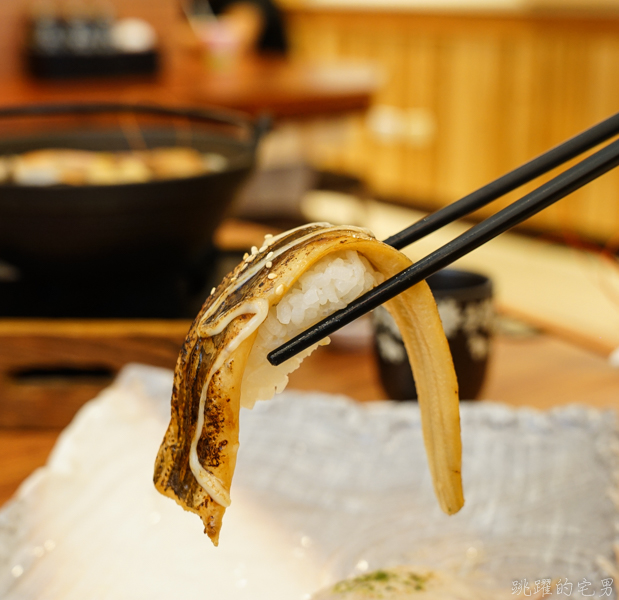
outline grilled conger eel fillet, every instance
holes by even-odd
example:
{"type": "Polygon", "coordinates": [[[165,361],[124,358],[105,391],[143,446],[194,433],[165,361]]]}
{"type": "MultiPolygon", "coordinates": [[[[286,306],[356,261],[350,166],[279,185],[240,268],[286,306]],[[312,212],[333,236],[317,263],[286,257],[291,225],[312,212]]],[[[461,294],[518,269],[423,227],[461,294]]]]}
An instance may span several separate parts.
{"type": "MultiPolygon", "coordinates": [[[[377,272],[388,278],[410,266],[411,262],[405,255],[375,239],[367,230],[351,227],[312,224],[266,239],[261,249],[255,248],[222,282],[206,301],[190,328],[176,364],[171,407],[171,420],[157,456],[154,475],[155,486],[163,494],[172,498],[184,508],[199,515],[211,540],[217,546],[224,512],[230,504],[230,488],[237,455],[241,385],[247,360],[257,335],[257,329],[267,316],[270,307],[277,304],[301,275],[326,256],[346,250],[353,250],[366,259],[377,272]]],[[[457,382],[450,353],[433,297],[426,283],[421,282],[385,304],[401,331],[415,376],[425,445],[436,496],[443,511],[452,515],[463,506],[459,404],[457,382]]]]}

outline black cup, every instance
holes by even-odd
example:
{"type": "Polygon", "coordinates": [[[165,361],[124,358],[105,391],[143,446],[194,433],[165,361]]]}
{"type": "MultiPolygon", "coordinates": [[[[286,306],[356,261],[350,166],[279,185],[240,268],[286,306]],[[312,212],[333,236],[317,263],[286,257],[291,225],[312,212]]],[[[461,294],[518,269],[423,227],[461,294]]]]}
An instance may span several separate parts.
{"type": "MultiPolygon", "coordinates": [[[[494,315],[492,300],[492,281],[484,275],[460,270],[444,269],[429,277],[427,281],[434,295],[449,344],[459,385],[460,399],[467,400],[478,398],[482,389],[489,359],[494,315]]],[[[395,400],[415,400],[417,396],[414,380],[401,336],[393,319],[383,306],[373,312],[375,332],[375,347],[381,381],[388,396],[395,400]]]]}

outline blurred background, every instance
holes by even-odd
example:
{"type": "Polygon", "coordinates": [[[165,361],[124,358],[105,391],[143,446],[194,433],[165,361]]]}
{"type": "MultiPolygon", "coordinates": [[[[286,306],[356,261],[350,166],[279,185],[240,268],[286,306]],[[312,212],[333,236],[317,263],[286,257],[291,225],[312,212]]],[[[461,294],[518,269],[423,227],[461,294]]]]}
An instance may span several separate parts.
{"type": "MultiPolygon", "coordinates": [[[[355,0],[194,1],[166,0],[5,0],[0,5],[0,225],[0,427],[24,465],[3,483],[7,495],[33,465],[43,461],[58,432],[81,405],[109,383],[126,362],[142,362],[172,368],[190,321],[213,286],[253,244],[260,246],[264,235],[313,220],[367,226],[381,239],[481,186],[619,110],[619,1],[613,0],[355,0]],[[64,104],[60,114],[23,114],[24,106],[64,104]],[[56,157],[36,153],[51,148],[92,153],[56,157]],[[160,147],[175,149],[171,154],[147,154],[160,147]],[[24,432],[39,427],[38,438],[24,432]]],[[[619,171],[613,171],[458,262],[457,266],[491,277],[497,321],[481,397],[544,408],[573,400],[601,406],[617,404],[619,328],[619,171]]],[[[387,397],[375,360],[371,327],[368,322],[336,338],[331,348],[292,378],[292,386],[344,393],[363,401],[387,397]]],[[[405,250],[414,260],[533,187],[538,181],[405,250]]]]}

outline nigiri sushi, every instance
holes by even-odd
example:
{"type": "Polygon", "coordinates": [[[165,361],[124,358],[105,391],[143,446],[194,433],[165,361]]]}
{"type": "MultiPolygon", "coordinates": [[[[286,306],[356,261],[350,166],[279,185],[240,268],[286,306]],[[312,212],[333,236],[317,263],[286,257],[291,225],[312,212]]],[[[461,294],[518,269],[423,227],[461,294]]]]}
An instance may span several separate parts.
{"type": "MultiPolygon", "coordinates": [[[[254,247],[211,294],[192,324],[177,361],[171,405],[171,420],[156,459],[154,478],[156,489],[180,503],[182,507],[199,515],[210,538],[217,546],[224,512],[230,504],[230,488],[237,456],[240,406],[251,408],[257,400],[265,400],[284,389],[289,375],[317,345],[329,343],[327,339],[276,368],[269,364],[265,356],[281,344],[411,264],[405,255],[375,239],[369,231],[357,227],[314,223],[266,239],[261,248],[254,247]]],[[[461,450],[458,387],[450,353],[434,300],[427,285],[423,281],[385,304],[401,330],[416,379],[425,445],[436,494],[441,507],[448,515],[457,512],[464,503],[461,479],[461,450]]]]}

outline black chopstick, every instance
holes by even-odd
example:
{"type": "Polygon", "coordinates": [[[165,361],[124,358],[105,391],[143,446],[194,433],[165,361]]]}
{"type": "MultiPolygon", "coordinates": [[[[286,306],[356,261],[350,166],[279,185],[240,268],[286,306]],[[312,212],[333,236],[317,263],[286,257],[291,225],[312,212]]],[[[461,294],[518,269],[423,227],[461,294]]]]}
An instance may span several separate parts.
{"type": "Polygon", "coordinates": [[[601,122],[504,175],[490,183],[441,209],[421,219],[406,229],[386,239],[385,243],[396,248],[401,249],[435,231],[447,224],[465,216],[545,173],[618,134],[619,134],[619,112],[601,122]]]}
{"type": "Polygon", "coordinates": [[[267,358],[271,364],[278,365],[347,324],[380,305],[497,236],[554,203],[615,167],[619,165],[619,140],[616,140],[500,211],[470,229],[354,301],[268,354],[267,358]]]}

